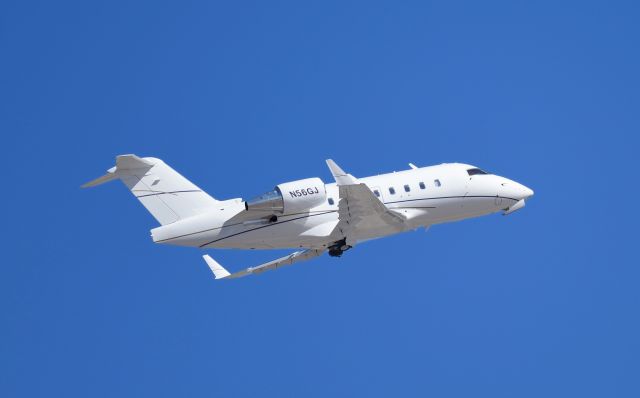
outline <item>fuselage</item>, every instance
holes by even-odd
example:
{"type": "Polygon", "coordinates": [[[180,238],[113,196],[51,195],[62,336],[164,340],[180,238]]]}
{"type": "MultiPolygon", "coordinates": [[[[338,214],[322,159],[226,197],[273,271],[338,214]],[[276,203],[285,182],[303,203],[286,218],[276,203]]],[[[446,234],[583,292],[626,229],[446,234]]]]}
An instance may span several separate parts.
{"type": "MultiPolygon", "coordinates": [[[[153,241],[157,243],[208,248],[267,249],[286,248],[312,248],[325,247],[341,239],[347,238],[354,243],[398,233],[398,229],[384,228],[361,228],[350,232],[352,236],[344,237],[338,226],[338,188],[335,183],[324,184],[327,199],[322,203],[305,211],[275,217],[246,210],[245,202],[240,198],[219,202],[220,208],[170,224],[159,227],[152,230],[153,241]]],[[[405,231],[441,223],[456,221],[503,211],[533,195],[533,191],[521,184],[503,177],[485,173],[471,165],[454,163],[413,169],[362,178],[358,182],[365,183],[387,208],[403,215],[407,219],[405,231]]]]}

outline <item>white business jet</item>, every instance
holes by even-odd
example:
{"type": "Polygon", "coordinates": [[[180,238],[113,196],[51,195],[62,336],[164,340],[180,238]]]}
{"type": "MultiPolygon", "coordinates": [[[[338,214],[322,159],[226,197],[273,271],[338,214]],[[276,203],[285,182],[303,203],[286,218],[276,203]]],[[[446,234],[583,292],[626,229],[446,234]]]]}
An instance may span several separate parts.
{"type": "Polygon", "coordinates": [[[532,190],[512,180],[488,173],[471,165],[454,163],[419,168],[411,164],[409,170],[362,178],[357,178],[345,172],[332,160],[326,161],[336,183],[325,184],[320,178],[310,178],[279,184],[273,190],[248,201],[239,198],[221,201],[213,198],[159,159],[128,154],[116,156],[116,165],[105,175],[82,186],[91,187],[119,178],[162,226],[150,230],[152,239],[156,243],[204,248],[269,249],[293,248],[302,249],[279,259],[231,274],[207,254],[203,257],[217,279],[235,278],[267,271],[319,256],[325,252],[337,258],[360,242],[432,225],[485,215],[501,211],[506,215],[523,208],[526,200],[534,194],[532,190]]]}

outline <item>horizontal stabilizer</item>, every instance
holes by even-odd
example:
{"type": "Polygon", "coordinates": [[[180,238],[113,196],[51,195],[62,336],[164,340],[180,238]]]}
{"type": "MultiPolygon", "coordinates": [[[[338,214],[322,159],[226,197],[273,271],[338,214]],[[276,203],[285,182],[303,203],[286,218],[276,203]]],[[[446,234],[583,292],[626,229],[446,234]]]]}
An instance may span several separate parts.
{"type": "Polygon", "coordinates": [[[100,177],[86,183],[81,186],[81,188],[85,188],[94,187],[113,180],[118,178],[118,177],[114,172],[110,171],[115,169],[116,168],[112,169],[106,174],[100,177]]]}
{"type": "Polygon", "coordinates": [[[125,155],[120,155],[116,157],[116,166],[108,170],[107,174],[84,184],[80,187],[85,188],[94,187],[113,180],[119,178],[123,172],[138,169],[151,169],[155,164],[151,161],[137,156],[133,154],[127,154],[125,155]]]}
{"type": "Polygon", "coordinates": [[[117,179],[121,180],[134,195],[162,226],[168,224],[213,210],[218,207],[218,202],[201,189],[169,166],[160,159],[149,157],[142,158],[132,154],[116,156],[116,165],[108,170],[106,174],[83,185],[82,189],[92,187],[117,179]]]}
{"type": "Polygon", "coordinates": [[[134,154],[118,155],[116,161],[116,167],[118,171],[124,170],[128,170],[149,168],[153,167],[155,163],[149,159],[141,158],[134,154]]]}

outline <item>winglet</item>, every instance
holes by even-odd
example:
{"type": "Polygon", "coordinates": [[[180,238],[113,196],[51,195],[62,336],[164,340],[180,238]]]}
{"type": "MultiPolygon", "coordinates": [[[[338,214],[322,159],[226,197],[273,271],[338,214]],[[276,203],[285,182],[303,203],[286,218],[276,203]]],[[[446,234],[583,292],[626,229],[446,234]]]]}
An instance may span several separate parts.
{"type": "Polygon", "coordinates": [[[212,258],[208,255],[204,255],[203,257],[205,261],[211,270],[214,275],[215,279],[222,279],[227,277],[231,274],[212,258]]]}
{"type": "Polygon", "coordinates": [[[331,159],[327,159],[326,162],[333,176],[336,181],[337,185],[350,185],[358,183],[357,179],[352,175],[347,173],[343,170],[331,159]]]}

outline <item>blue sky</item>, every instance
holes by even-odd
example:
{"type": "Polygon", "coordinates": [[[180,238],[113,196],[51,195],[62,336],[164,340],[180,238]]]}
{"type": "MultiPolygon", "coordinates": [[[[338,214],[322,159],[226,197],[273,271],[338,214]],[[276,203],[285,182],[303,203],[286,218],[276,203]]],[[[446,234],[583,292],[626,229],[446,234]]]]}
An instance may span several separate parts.
{"type": "MultiPolygon", "coordinates": [[[[429,396],[446,397],[635,397],[640,396],[640,297],[637,252],[637,175],[640,12],[635,2],[313,2],[57,2],[5,1],[0,8],[0,130],[2,137],[3,258],[0,277],[0,395],[8,397],[218,396],[223,397],[429,396]],[[214,282],[197,249],[153,245],[147,232],[157,224],[121,184],[112,183],[86,192],[78,187],[113,165],[115,155],[124,153],[160,157],[217,198],[252,197],[284,181],[316,176],[332,181],[323,160],[331,157],[356,176],[453,161],[471,163],[531,186],[537,193],[524,210],[506,218],[498,215],[435,227],[361,245],[338,260],[325,257],[287,269],[227,283],[214,282]]],[[[233,270],[275,258],[283,252],[210,251],[215,258],[233,270]]]]}

